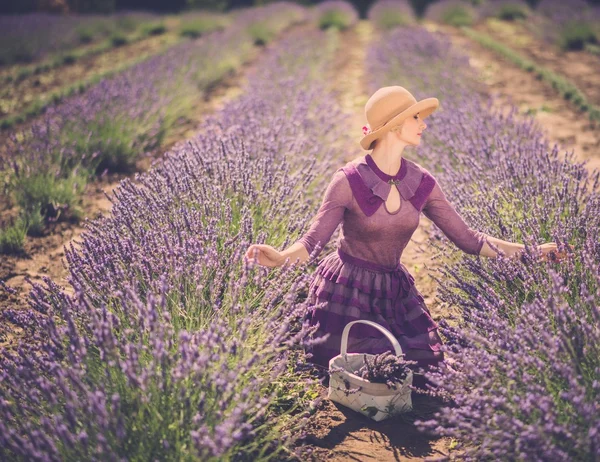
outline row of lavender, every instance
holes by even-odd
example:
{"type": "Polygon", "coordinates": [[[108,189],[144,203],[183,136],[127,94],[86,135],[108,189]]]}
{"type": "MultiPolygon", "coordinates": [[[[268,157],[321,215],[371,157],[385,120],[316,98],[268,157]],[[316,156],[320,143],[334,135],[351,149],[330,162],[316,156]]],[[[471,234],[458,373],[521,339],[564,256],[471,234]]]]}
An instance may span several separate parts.
{"type": "Polygon", "coordinates": [[[583,49],[588,43],[597,45],[600,40],[600,7],[584,0],[572,0],[565,2],[558,0],[543,0],[535,2],[535,7],[531,8],[529,3],[523,0],[488,0],[477,6],[471,6],[467,3],[456,0],[443,0],[430,6],[425,13],[425,19],[450,23],[457,25],[470,25],[492,17],[510,21],[519,20],[532,33],[540,37],[550,44],[557,45],[564,49],[583,49]]]}
{"type": "Polygon", "coordinates": [[[37,228],[44,218],[54,218],[60,213],[68,215],[72,206],[77,204],[90,178],[105,171],[132,171],[142,153],[159,147],[168,131],[193,110],[194,105],[215,82],[248,60],[254,50],[253,36],[257,34],[266,41],[294,23],[304,21],[305,10],[299,5],[283,2],[259,8],[248,9],[236,16],[236,20],[228,29],[215,32],[203,38],[179,44],[110,78],[104,79],[87,91],[48,108],[43,117],[26,129],[12,133],[6,152],[0,154],[0,176],[4,177],[5,190],[24,213],[23,221],[29,230],[37,228]]]}
{"type": "MultiPolygon", "coordinates": [[[[600,39],[600,7],[583,0],[573,0],[566,2],[559,0],[540,0],[533,9],[525,0],[490,0],[481,2],[477,5],[461,0],[441,0],[429,4],[421,16],[426,20],[460,26],[472,25],[492,17],[510,21],[521,20],[524,26],[532,33],[548,42],[566,49],[581,49],[589,44],[597,46],[600,39]]],[[[417,15],[411,4],[405,0],[382,0],[374,3],[368,13],[368,18],[380,27],[387,29],[400,25],[417,24],[417,15]]]]}
{"type": "Polygon", "coordinates": [[[202,133],[167,154],[148,174],[137,175],[137,184],[125,179],[115,191],[112,215],[89,223],[80,250],[66,249],[74,295],[70,298],[50,279],[32,289],[29,313],[4,312],[31,336],[14,351],[0,354],[0,456],[20,460],[103,460],[129,458],[144,460],[283,460],[294,457],[293,445],[302,434],[307,415],[318,403],[317,383],[301,370],[311,328],[302,323],[307,309],[300,296],[308,288],[309,276],[295,266],[249,272],[242,257],[249,244],[268,238],[273,245],[286,246],[300,237],[321,200],[310,191],[323,191],[334,169],[332,144],[342,138],[349,119],[337,107],[326,78],[340,41],[336,30],[320,31],[312,29],[302,34],[299,30],[265,55],[239,98],[205,121],[202,133]]]}
{"type": "Polygon", "coordinates": [[[528,244],[525,262],[502,257],[489,259],[459,255],[435,225],[429,243],[444,255],[439,292],[442,302],[462,308],[461,320],[441,323],[447,356],[453,363],[428,376],[438,385],[437,393],[452,401],[429,421],[417,421],[420,429],[458,438],[468,444],[467,457],[473,460],[592,461],[600,458],[600,247],[598,237],[600,226],[600,171],[589,172],[583,164],[574,164],[572,154],[562,160],[557,146],[551,147],[532,118],[516,118],[516,107],[507,117],[491,109],[490,101],[483,101],[470,87],[476,80],[467,58],[453,50],[444,36],[431,34],[417,27],[392,30],[368,51],[369,90],[396,83],[409,88],[418,100],[432,95],[440,99],[440,108],[428,119],[423,144],[411,157],[433,173],[444,187],[446,194],[471,226],[496,238],[528,244]],[[561,264],[548,264],[536,258],[533,245],[545,242],[569,243],[577,250],[561,264]]]}
{"type": "Polygon", "coordinates": [[[123,12],[115,15],[61,15],[42,13],[0,16],[0,29],[3,33],[0,37],[0,65],[10,64],[16,62],[28,62],[41,59],[49,54],[68,50],[82,44],[90,42],[117,32],[131,32],[142,24],[157,21],[161,18],[155,14],[140,12],[123,12]]]}

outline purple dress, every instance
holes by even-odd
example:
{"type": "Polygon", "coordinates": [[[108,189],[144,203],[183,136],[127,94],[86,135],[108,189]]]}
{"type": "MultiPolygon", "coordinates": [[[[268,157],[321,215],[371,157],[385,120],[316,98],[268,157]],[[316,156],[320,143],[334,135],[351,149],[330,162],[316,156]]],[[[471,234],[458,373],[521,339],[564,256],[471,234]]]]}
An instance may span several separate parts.
{"type": "MultiPolygon", "coordinates": [[[[419,224],[421,212],[436,224],[449,239],[466,253],[478,255],[485,240],[485,234],[473,230],[466,224],[447,199],[436,180],[430,172],[415,162],[402,158],[400,169],[396,175],[388,175],[378,168],[369,153],[350,162],[335,172],[325,194],[319,210],[310,228],[299,240],[310,254],[318,244],[323,248],[341,222],[342,227],[336,251],[329,254],[318,265],[309,288],[309,305],[326,304],[312,309],[308,317],[311,325],[320,324],[315,336],[330,334],[326,342],[310,348],[312,363],[328,368],[329,360],[340,353],[342,331],[346,324],[357,319],[374,321],[387,329],[398,339],[406,359],[418,361],[416,368],[437,364],[443,357],[437,323],[433,320],[421,294],[414,285],[414,278],[400,261],[403,251],[419,224]],[[388,211],[385,203],[392,187],[397,187],[400,195],[400,208],[392,213],[388,211]]],[[[348,339],[348,352],[379,354],[394,348],[378,330],[364,324],[352,326],[348,339]]],[[[418,375],[414,377],[415,386],[423,386],[423,377],[418,375]]]]}

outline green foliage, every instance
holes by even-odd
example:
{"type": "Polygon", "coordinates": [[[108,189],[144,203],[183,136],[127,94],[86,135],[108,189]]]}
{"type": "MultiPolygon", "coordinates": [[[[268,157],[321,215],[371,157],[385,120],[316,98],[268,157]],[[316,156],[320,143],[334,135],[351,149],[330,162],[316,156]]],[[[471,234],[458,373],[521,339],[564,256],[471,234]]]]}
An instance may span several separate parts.
{"type": "Polygon", "coordinates": [[[205,92],[210,92],[225,76],[234,74],[241,64],[242,59],[238,56],[232,53],[216,62],[209,68],[201,70],[203,71],[196,74],[196,79],[199,88],[205,92]]]}
{"type": "Polygon", "coordinates": [[[452,5],[445,9],[442,14],[441,21],[446,24],[458,27],[463,26],[469,25],[473,24],[475,19],[471,10],[465,7],[458,5],[452,5]]]}
{"type": "Polygon", "coordinates": [[[38,207],[29,211],[21,211],[22,219],[27,227],[27,235],[32,236],[41,236],[43,232],[45,225],[45,218],[38,207]]]}
{"type": "Polygon", "coordinates": [[[248,33],[251,37],[255,45],[263,46],[270,42],[275,36],[275,31],[265,22],[256,22],[249,26],[247,30],[248,33]]]}
{"type": "Polygon", "coordinates": [[[113,46],[115,47],[122,46],[126,44],[127,44],[128,40],[126,36],[120,33],[115,33],[110,37],[110,41],[113,46]]]}
{"type": "Polygon", "coordinates": [[[115,26],[119,29],[125,31],[131,32],[135,30],[137,26],[137,22],[131,17],[127,16],[118,16],[115,20],[115,26]]]}
{"type": "Polygon", "coordinates": [[[410,20],[404,16],[401,12],[393,9],[389,9],[383,14],[378,19],[378,28],[384,30],[388,30],[400,26],[405,26],[410,24],[410,20]]]}
{"type": "Polygon", "coordinates": [[[186,0],[186,4],[189,8],[206,10],[209,11],[214,11],[223,12],[227,8],[228,4],[227,0],[186,0]]]}
{"type": "Polygon", "coordinates": [[[73,215],[78,217],[80,211],[76,209],[76,200],[84,192],[87,181],[87,174],[74,172],[67,178],[57,178],[52,172],[41,172],[34,175],[13,178],[14,186],[12,190],[14,191],[15,201],[24,212],[28,225],[34,232],[38,232],[41,216],[45,219],[50,218],[57,220],[63,215],[63,210],[73,211],[73,215]]]}
{"type": "Polygon", "coordinates": [[[32,75],[32,72],[30,68],[24,68],[20,69],[15,78],[16,82],[20,82],[25,79],[31,75],[32,75]]]}
{"type": "MultiPolygon", "coordinates": [[[[87,162],[85,166],[91,174],[100,174],[105,169],[114,172],[123,172],[130,173],[135,171],[135,160],[138,153],[134,141],[145,127],[135,127],[120,119],[110,119],[100,115],[97,119],[88,125],[89,132],[93,134],[91,138],[86,134],[80,132],[79,127],[74,131],[65,131],[65,143],[72,143],[76,150],[83,154],[94,152],[100,153],[91,161],[87,162]]],[[[70,170],[75,169],[76,165],[62,165],[63,169],[70,170]]]]}
{"type": "Polygon", "coordinates": [[[336,9],[331,9],[324,12],[318,20],[318,24],[320,29],[336,28],[339,30],[344,30],[350,26],[350,20],[344,12],[336,9]]]}
{"type": "Polygon", "coordinates": [[[590,43],[586,43],[584,47],[584,48],[587,52],[592,53],[598,55],[600,55],[600,46],[595,44],[590,43]]]}
{"type": "Polygon", "coordinates": [[[67,53],[60,57],[60,59],[62,64],[64,65],[73,64],[77,59],[77,55],[73,53],[67,53]]]}
{"type": "Polygon", "coordinates": [[[14,223],[4,228],[0,228],[0,254],[19,254],[23,252],[25,238],[27,231],[27,224],[20,216],[14,223]]]}
{"type": "Polygon", "coordinates": [[[564,50],[584,50],[586,43],[594,44],[598,44],[598,38],[595,31],[589,22],[573,21],[566,24],[564,28],[560,31],[559,46],[564,50]]]}
{"type": "Polygon", "coordinates": [[[141,34],[145,36],[154,36],[163,34],[167,31],[167,27],[162,23],[152,23],[148,24],[144,24],[141,28],[141,34]]]}
{"type": "Polygon", "coordinates": [[[186,37],[192,38],[196,38],[213,31],[217,29],[224,29],[224,24],[218,21],[213,18],[205,17],[200,17],[190,21],[186,21],[180,28],[180,35],[186,37]]]}
{"type": "Polygon", "coordinates": [[[78,37],[80,42],[86,44],[92,42],[94,38],[94,31],[89,28],[81,28],[77,30],[78,37]]]}
{"type": "Polygon", "coordinates": [[[528,17],[529,13],[525,6],[517,3],[506,3],[501,5],[496,15],[500,19],[509,21],[513,21],[519,19],[525,19],[528,17]]]}

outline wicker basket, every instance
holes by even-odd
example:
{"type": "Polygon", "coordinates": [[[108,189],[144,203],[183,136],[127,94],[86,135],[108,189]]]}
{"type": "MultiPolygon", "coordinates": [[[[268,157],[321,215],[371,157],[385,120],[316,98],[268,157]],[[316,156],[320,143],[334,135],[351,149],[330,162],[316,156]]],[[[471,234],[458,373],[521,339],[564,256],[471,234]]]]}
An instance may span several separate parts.
{"type": "MultiPolygon", "coordinates": [[[[357,320],[347,324],[343,330],[341,342],[341,354],[334,357],[329,361],[330,375],[328,395],[329,399],[352,409],[376,421],[380,421],[398,414],[412,409],[411,390],[410,386],[413,380],[413,372],[409,371],[404,381],[397,385],[397,389],[390,389],[385,383],[374,383],[364,379],[352,373],[360,368],[364,363],[365,353],[347,353],[347,341],[350,328],[357,323],[364,323],[380,330],[391,342],[397,356],[402,355],[402,349],[395,337],[386,329],[375,322],[363,320],[357,320]],[[332,366],[344,368],[345,372],[331,372],[332,366]],[[358,392],[347,394],[346,389],[362,387],[358,392]]],[[[371,359],[376,355],[366,354],[367,358],[371,359]]]]}

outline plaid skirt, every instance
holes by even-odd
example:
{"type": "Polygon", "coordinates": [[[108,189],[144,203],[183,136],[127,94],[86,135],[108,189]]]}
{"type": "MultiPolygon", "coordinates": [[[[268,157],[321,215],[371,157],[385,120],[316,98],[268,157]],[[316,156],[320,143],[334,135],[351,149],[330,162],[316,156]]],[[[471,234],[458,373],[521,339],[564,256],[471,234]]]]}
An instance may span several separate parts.
{"type": "MultiPolygon", "coordinates": [[[[379,324],[392,333],[399,342],[406,360],[418,361],[412,371],[422,372],[432,365],[436,365],[444,359],[440,346],[442,342],[437,331],[438,325],[432,318],[421,294],[414,285],[414,278],[403,264],[399,263],[395,269],[391,270],[375,263],[360,259],[345,253],[340,248],[326,257],[319,264],[309,288],[308,303],[314,306],[307,316],[312,326],[319,324],[318,330],[313,335],[314,339],[329,333],[328,339],[323,343],[307,348],[312,355],[309,361],[328,370],[330,359],[340,354],[342,330],[349,322],[357,320],[368,320],[379,324]]],[[[348,338],[348,352],[377,354],[394,350],[388,339],[378,330],[365,324],[356,324],[351,328],[348,338]]],[[[413,384],[417,387],[423,388],[426,382],[421,374],[415,374],[413,384]]]]}

